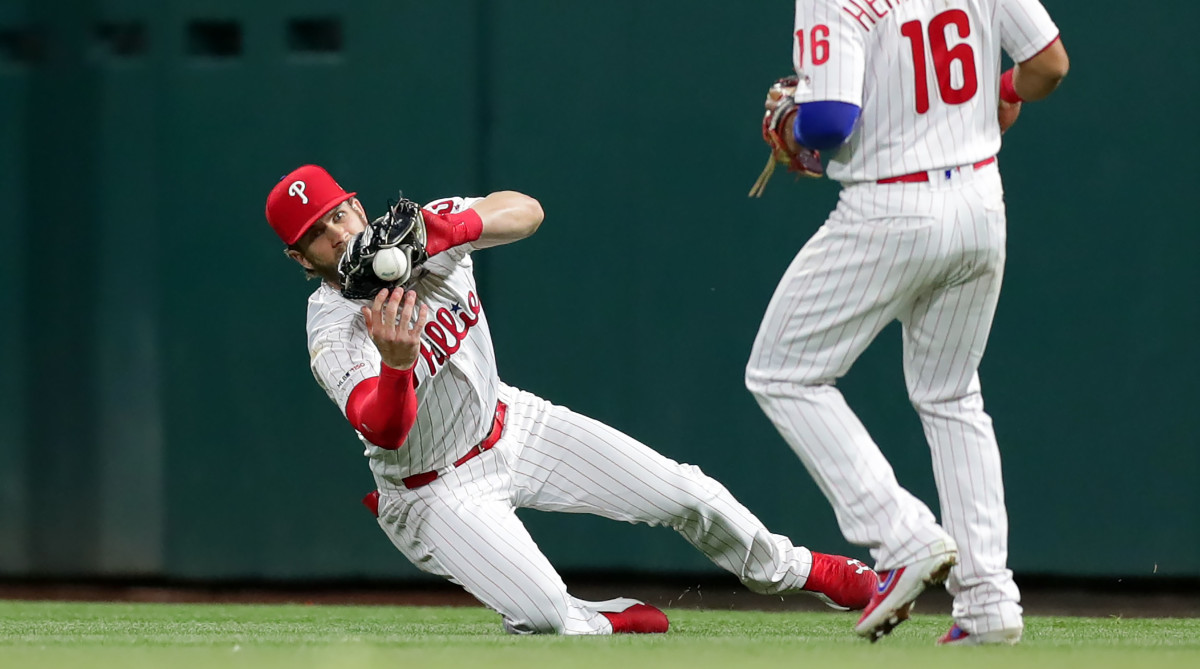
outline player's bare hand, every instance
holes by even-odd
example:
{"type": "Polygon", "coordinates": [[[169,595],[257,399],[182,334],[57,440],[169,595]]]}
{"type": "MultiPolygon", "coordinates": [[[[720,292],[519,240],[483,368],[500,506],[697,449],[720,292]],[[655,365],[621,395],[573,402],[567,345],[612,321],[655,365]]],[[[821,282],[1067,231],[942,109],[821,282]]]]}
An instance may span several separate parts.
{"type": "Polygon", "coordinates": [[[1000,129],[1002,134],[1008,130],[1016,121],[1019,115],[1021,108],[1021,102],[1009,103],[1002,100],[999,104],[998,116],[1000,129]]]}
{"type": "Polygon", "coordinates": [[[381,290],[375,297],[371,306],[362,308],[368,333],[381,355],[384,364],[396,369],[409,369],[414,365],[420,354],[421,334],[428,320],[428,307],[421,305],[414,324],[414,313],[416,309],[416,291],[406,291],[400,287],[389,290],[381,290]]]}

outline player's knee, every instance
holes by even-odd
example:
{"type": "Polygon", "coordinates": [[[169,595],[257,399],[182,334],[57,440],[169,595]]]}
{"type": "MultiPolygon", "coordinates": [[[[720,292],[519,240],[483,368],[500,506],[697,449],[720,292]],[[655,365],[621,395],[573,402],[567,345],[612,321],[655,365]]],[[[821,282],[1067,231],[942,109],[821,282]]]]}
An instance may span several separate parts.
{"type": "MultiPolygon", "coordinates": [[[[726,492],[725,487],[716,480],[704,473],[700,467],[692,464],[680,463],[678,471],[682,474],[682,480],[676,483],[677,488],[682,491],[684,497],[688,499],[707,500],[726,492]]],[[[704,502],[695,502],[699,505],[704,502]]]]}
{"type": "Polygon", "coordinates": [[[687,527],[701,526],[701,531],[705,532],[718,514],[714,506],[716,500],[730,494],[722,484],[703,473],[699,468],[693,465],[680,465],[686,475],[681,481],[673,483],[672,488],[676,491],[673,498],[678,507],[671,512],[676,530],[681,530],[687,527]]]}
{"type": "Polygon", "coordinates": [[[765,390],[763,384],[758,383],[748,374],[747,374],[744,382],[747,389],[755,398],[755,399],[761,403],[765,397],[765,390]]]}
{"type": "Polygon", "coordinates": [[[751,393],[757,396],[759,384],[756,383],[752,368],[747,367],[744,373],[744,385],[751,393]]]}
{"type": "Polygon", "coordinates": [[[969,392],[950,392],[938,394],[910,394],[910,399],[916,411],[922,416],[935,417],[952,417],[983,412],[983,404],[981,392],[976,391],[969,392]]]}
{"type": "Polygon", "coordinates": [[[794,370],[789,370],[787,378],[774,379],[762,370],[748,367],[744,375],[744,385],[760,404],[764,405],[773,399],[801,397],[821,390],[825,386],[830,385],[835,381],[832,377],[814,374],[808,375],[800,374],[794,370]]]}
{"type": "Polygon", "coordinates": [[[773,385],[771,381],[763,375],[761,371],[748,368],[745,373],[744,378],[744,384],[747,389],[761,405],[775,394],[772,390],[773,385]]]}

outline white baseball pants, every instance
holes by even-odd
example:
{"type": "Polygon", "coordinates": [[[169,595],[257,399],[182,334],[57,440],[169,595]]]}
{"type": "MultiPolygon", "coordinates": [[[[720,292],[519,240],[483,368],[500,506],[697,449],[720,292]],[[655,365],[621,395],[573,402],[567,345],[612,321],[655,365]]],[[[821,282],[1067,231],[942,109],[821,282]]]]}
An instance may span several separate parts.
{"type": "Polygon", "coordinates": [[[671,526],[716,564],[738,576],[751,590],[765,594],[784,594],[800,590],[807,580],[813,558],[809,550],[771,532],[720,484],[695,467],[670,460],[615,429],[525,392],[502,385],[499,397],[509,405],[503,435],[496,447],[441,475],[431,484],[410,490],[385,485],[379,501],[379,524],[394,544],[418,569],[449,578],[503,616],[510,631],[573,634],[609,634],[612,625],[600,613],[605,603],[586,602],[570,596],[560,576],[539,549],[514,511],[518,508],[592,514],[626,522],[671,526]]]}
{"type": "Polygon", "coordinates": [[[845,538],[872,549],[877,570],[889,570],[945,551],[957,543],[960,558],[946,586],[955,597],[954,617],[972,634],[1022,627],[1018,590],[1006,565],[1008,528],[999,453],[990,417],[984,411],[977,369],[984,352],[1000,290],[1005,258],[1005,213],[999,169],[993,164],[976,170],[970,167],[930,172],[930,182],[846,185],[835,210],[792,262],[773,295],[755,342],[746,373],[746,384],[832,504],[845,538]],[[903,324],[904,370],[908,394],[921,419],[930,448],[944,527],[938,525],[927,506],[898,484],[891,467],[835,385],[887,323],[897,319],[903,324]]]}

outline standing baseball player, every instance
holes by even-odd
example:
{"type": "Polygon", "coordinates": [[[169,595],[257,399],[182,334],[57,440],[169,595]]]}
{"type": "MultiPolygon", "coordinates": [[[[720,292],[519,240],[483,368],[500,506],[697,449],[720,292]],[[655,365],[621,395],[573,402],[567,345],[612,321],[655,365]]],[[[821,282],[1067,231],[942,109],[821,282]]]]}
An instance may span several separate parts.
{"type": "Polygon", "coordinates": [[[437,200],[423,208],[403,199],[371,223],[354,193],[347,193],[322,168],[308,164],[285,176],[269,193],[265,214],[293,260],[322,281],[308,301],[307,331],[312,373],[359,434],[378,489],[365,500],[390,540],[419,569],[451,579],[502,616],[505,628],[512,633],[607,634],[617,632],[665,632],[669,622],[660,610],[632,599],[587,602],[569,596],[564,583],[515,514],[517,508],[593,514],[628,522],[670,526],[718,565],[736,575],[752,591],[767,594],[812,593],[836,609],[860,609],[868,603],[877,582],[874,572],[856,560],[813,552],[771,532],[721,485],[694,466],[673,462],[617,430],[499,381],[489,326],[473,273],[471,251],[521,240],[535,232],[544,216],[537,200],[509,190],[482,198],[437,200]]]}
{"type": "Polygon", "coordinates": [[[766,311],[748,363],[745,383],[832,503],[846,539],[872,549],[881,583],[855,629],[875,641],[902,621],[925,586],[946,581],[954,599],[953,624],[941,644],[1017,643],[1023,628],[1019,594],[1007,562],[1007,523],[999,454],[991,420],[984,410],[977,372],[997,305],[1005,259],[1005,205],[996,159],[1003,131],[1015,121],[1021,102],[1045,98],[1067,73],[1068,59],[1053,22],[1038,0],[797,0],[793,44],[794,78],[779,81],[768,95],[763,131],[775,159],[801,175],[821,173],[815,150],[831,153],[828,174],[843,185],[838,205],[786,271],[766,311]],[[893,470],[835,386],[877,334],[894,319],[902,322],[905,381],[930,446],[942,517],[941,526],[927,507],[897,483],[893,470]],[[1019,65],[1000,73],[1001,48],[1019,65]]]}

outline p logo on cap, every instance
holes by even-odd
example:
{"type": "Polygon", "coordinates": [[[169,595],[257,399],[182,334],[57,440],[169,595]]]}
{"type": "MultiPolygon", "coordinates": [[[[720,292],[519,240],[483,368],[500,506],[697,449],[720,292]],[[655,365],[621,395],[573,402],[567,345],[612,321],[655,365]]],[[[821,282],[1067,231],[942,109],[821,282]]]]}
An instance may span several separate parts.
{"type": "Polygon", "coordinates": [[[304,192],[305,186],[306,188],[305,182],[297,180],[290,185],[288,191],[289,196],[299,196],[302,200],[303,204],[308,204],[308,199],[304,192]]]}
{"type": "Polygon", "coordinates": [[[266,202],[266,219],[282,241],[289,245],[294,244],[315,221],[357,193],[345,192],[325,169],[315,165],[303,165],[282,178],[272,189],[266,202]]]}

